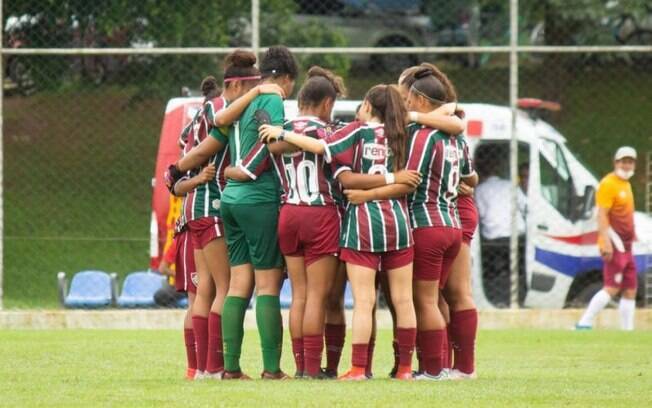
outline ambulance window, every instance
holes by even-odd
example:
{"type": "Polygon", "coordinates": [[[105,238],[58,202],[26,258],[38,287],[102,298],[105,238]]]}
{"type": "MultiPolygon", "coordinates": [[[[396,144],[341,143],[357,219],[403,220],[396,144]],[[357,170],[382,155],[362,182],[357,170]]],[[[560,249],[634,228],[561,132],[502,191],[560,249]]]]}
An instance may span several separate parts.
{"type": "Polygon", "coordinates": [[[567,164],[562,152],[558,145],[554,142],[543,139],[541,141],[539,159],[541,187],[541,192],[544,198],[564,216],[569,216],[571,211],[571,204],[573,184],[567,164]]]}

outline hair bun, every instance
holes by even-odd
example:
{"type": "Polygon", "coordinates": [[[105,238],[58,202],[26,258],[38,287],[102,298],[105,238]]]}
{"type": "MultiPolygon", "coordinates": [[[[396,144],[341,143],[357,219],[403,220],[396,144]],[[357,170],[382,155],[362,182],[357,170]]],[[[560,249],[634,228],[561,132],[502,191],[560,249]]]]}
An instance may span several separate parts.
{"type": "Polygon", "coordinates": [[[421,79],[429,76],[433,76],[434,72],[431,68],[427,67],[422,67],[414,72],[414,77],[417,79],[421,79]]]}
{"type": "Polygon", "coordinates": [[[239,68],[247,68],[252,67],[256,64],[257,59],[255,54],[249,51],[243,50],[237,50],[225,57],[225,66],[231,66],[239,68]]]}
{"type": "Polygon", "coordinates": [[[211,76],[208,76],[202,80],[200,88],[203,95],[206,96],[215,91],[219,89],[219,86],[217,81],[215,77],[211,76]]]}

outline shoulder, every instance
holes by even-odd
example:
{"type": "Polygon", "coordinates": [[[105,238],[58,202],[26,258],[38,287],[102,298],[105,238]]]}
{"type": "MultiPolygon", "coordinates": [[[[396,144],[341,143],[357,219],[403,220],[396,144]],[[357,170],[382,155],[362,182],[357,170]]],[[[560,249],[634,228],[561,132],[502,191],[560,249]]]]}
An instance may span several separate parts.
{"type": "Polygon", "coordinates": [[[283,106],[283,99],[279,95],[275,94],[261,94],[256,97],[252,102],[252,104],[256,104],[261,107],[268,106],[279,105],[283,106]]]}
{"type": "Polygon", "coordinates": [[[617,184],[617,180],[615,174],[611,173],[610,173],[601,179],[598,185],[598,190],[612,189],[617,184]]]}
{"type": "Polygon", "coordinates": [[[221,95],[205,102],[205,105],[210,106],[216,111],[225,108],[227,104],[225,98],[221,95]]]}
{"type": "Polygon", "coordinates": [[[364,129],[368,129],[370,128],[363,123],[364,122],[357,121],[353,121],[347,125],[337,130],[333,135],[336,136],[336,135],[340,136],[349,135],[364,129]]]}

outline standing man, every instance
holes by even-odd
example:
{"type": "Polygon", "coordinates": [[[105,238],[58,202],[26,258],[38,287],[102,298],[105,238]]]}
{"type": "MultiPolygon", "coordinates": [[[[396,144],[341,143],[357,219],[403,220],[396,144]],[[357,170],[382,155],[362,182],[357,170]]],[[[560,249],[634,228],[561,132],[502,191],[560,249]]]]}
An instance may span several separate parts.
{"type": "Polygon", "coordinates": [[[619,306],[621,325],[622,330],[633,330],[634,326],[635,300],[637,285],[637,278],[636,267],[632,251],[632,243],[635,239],[634,218],[634,202],[632,190],[629,180],[634,174],[637,154],[634,148],[625,146],[619,148],[614,157],[614,171],[603,178],[599,184],[596,196],[596,202],[598,209],[598,245],[604,262],[603,269],[603,289],[596,293],[591,300],[585,313],[577,324],[575,329],[591,329],[595,317],[609,302],[616,295],[621,294],[619,306]]]}

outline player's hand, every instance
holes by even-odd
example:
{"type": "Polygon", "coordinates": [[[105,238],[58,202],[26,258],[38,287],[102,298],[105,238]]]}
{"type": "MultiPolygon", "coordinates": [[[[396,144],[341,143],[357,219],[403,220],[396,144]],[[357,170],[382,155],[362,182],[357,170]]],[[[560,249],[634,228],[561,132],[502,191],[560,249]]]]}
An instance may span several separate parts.
{"type": "Polygon", "coordinates": [[[227,166],[224,171],[224,177],[227,179],[234,179],[234,172],[237,170],[232,166],[227,166]]]}
{"type": "Polygon", "coordinates": [[[169,191],[173,193],[174,186],[184,175],[178,168],[176,163],[169,166],[165,172],[163,177],[165,184],[169,191]]]}
{"type": "Polygon", "coordinates": [[[216,170],[215,165],[212,163],[202,169],[199,175],[199,181],[203,184],[213,181],[216,177],[216,170]]]}
{"type": "Polygon", "coordinates": [[[269,125],[266,124],[259,127],[258,132],[259,130],[259,137],[262,143],[271,143],[277,140],[283,131],[281,127],[269,125]]]}
{"type": "Polygon", "coordinates": [[[459,185],[458,190],[459,195],[464,196],[473,196],[474,192],[474,188],[461,181],[459,185]]]}
{"type": "Polygon", "coordinates": [[[276,94],[280,96],[281,98],[285,99],[285,93],[281,87],[279,85],[275,84],[267,83],[269,84],[262,84],[257,86],[258,94],[276,94]]]}
{"type": "Polygon", "coordinates": [[[176,274],[172,270],[169,264],[164,260],[162,260],[159,265],[159,273],[166,276],[173,276],[176,274]]]}
{"type": "Polygon", "coordinates": [[[373,199],[369,191],[365,190],[350,189],[346,189],[343,191],[346,196],[349,202],[355,205],[359,205],[373,200],[373,199]]]}
{"type": "Polygon", "coordinates": [[[601,255],[603,259],[605,262],[609,262],[612,260],[613,256],[613,248],[612,244],[610,240],[607,240],[602,243],[602,247],[600,249],[601,255]]]}
{"type": "Polygon", "coordinates": [[[413,188],[418,187],[422,180],[421,174],[417,171],[413,170],[401,170],[394,173],[395,177],[395,183],[401,184],[405,184],[413,188]]]}

